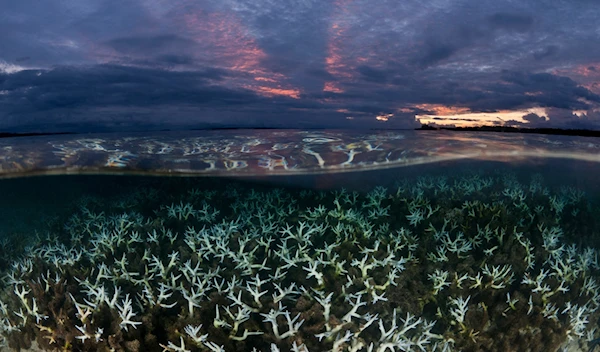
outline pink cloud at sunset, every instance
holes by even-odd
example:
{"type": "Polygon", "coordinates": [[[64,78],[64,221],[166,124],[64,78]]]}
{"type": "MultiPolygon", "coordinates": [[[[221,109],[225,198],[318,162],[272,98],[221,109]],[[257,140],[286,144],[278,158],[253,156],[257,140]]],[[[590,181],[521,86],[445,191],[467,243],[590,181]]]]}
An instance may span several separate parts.
{"type": "Polygon", "coordinates": [[[238,73],[239,77],[233,80],[232,84],[242,86],[258,93],[268,96],[280,95],[298,99],[301,91],[286,83],[287,78],[283,74],[273,72],[262,65],[267,56],[257,43],[251,32],[232,14],[213,12],[208,12],[199,10],[192,13],[188,13],[183,16],[183,22],[186,34],[193,38],[198,46],[194,53],[195,57],[216,67],[221,67],[238,73]]]}

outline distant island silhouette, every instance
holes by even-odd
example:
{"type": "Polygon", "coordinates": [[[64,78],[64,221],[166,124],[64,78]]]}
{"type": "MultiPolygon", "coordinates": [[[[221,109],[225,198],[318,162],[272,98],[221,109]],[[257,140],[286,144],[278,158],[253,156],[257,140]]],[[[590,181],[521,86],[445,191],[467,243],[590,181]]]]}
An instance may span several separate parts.
{"type": "Polygon", "coordinates": [[[575,136],[596,137],[600,137],[600,131],[593,130],[579,129],[542,128],[522,128],[506,126],[488,126],[466,127],[452,127],[432,126],[425,124],[423,124],[415,130],[439,130],[462,131],[500,132],[515,133],[534,133],[538,134],[561,135],[575,136]]]}

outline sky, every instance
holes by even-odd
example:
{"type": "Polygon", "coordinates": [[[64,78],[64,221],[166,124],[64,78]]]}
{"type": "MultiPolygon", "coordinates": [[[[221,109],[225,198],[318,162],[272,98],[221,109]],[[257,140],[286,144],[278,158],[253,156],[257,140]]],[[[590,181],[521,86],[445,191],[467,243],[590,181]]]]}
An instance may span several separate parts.
{"type": "Polygon", "coordinates": [[[391,0],[180,0],[66,0],[60,1],[0,0],[0,132],[119,131],[232,127],[404,129],[418,127],[422,124],[463,126],[480,125],[600,129],[600,8],[595,0],[470,1],[460,0],[403,1],[391,0]]]}

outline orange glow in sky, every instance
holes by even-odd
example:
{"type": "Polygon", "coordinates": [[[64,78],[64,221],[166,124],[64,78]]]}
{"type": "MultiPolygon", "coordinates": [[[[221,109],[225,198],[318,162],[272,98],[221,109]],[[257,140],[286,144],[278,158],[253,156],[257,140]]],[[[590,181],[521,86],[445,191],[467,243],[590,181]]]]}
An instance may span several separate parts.
{"type": "Polygon", "coordinates": [[[453,115],[462,114],[466,113],[470,111],[467,107],[461,107],[447,106],[439,104],[418,104],[413,106],[418,109],[432,111],[434,115],[453,115]]]}
{"type": "Polygon", "coordinates": [[[290,89],[272,88],[261,86],[255,88],[257,89],[257,90],[267,96],[276,96],[274,95],[287,96],[296,99],[300,99],[300,91],[295,89],[290,89]]]}
{"type": "Polygon", "coordinates": [[[376,120],[381,121],[388,121],[392,116],[393,118],[393,114],[381,114],[377,116],[376,115],[376,120]]]}
{"type": "Polygon", "coordinates": [[[510,121],[514,121],[525,124],[529,122],[522,117],[528,114],[534,113],[547,119],[547,115],[544,108],[534,108],[510,111],[507,110],[489,113],[469,112],[465,108],[447,107],[443,108],[440,106],[438,110],[441,114],[417,115],[414,117],[422,124],[441,126],[469,127],[484,126],[510,126],[510,121]],[[451,111],[460,111],[457,113],[451,113],[451,111]]]}

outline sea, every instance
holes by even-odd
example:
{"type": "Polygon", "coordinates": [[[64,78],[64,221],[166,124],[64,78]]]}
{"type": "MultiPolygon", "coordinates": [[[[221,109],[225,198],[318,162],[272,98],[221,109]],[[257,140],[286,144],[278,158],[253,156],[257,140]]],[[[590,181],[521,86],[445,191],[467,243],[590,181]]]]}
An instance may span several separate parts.
{"type": "Polygon", "coordinates": [[[218,132],[177,134],[109,136],[45,136],[0,139],[0,309],[0,351],[379,351],[600,351],[600,140],[583,137],[418,132],[272,131],[218,132]]]}

